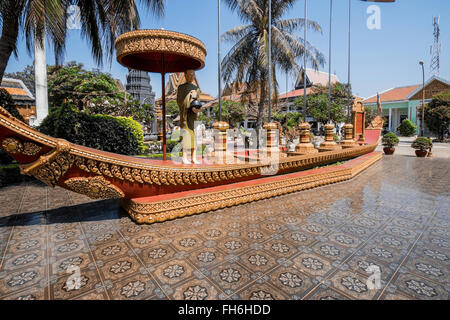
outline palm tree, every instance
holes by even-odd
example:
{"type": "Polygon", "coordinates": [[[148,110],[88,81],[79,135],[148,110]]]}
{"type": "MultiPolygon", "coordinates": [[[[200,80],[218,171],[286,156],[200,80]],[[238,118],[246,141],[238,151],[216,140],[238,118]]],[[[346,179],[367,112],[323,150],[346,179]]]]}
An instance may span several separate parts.
{"type": "MultiPolygon", "coordinates": [[[[114,52],[114,44],[116,37],[122,33],[139,27],[140,21],[139,14],[134,0],[0,0],[0,21],[2,32],[0,39],[0,82],[3,77],[7,64],[12,53],[17,56],[16,45],[20,30],[24,30],[28,53],[31,54],[33,47],[35,55],[36,102],[44,115],[48,108],[47,103],[45,47],[45,38],[48,38],[54,47],[56,63],[58,64],[64,55],[67,36],[67,13],[70,6],[74,5],[79,7],[81,32],[90,45],[93,56],[97,64],[101,66],[105,55],[111,60],[114,52]]],[[[157,15],[163,15],[165,0],[140,0],[144,5],[157,15]]]]}
{"type": "MultiPolygon", "coordinates": [[[[57,63],[62,59],[64,53],[67,30],[67,9],[72,5],[80,7],[81,33],[90,45],[93,56],[97,64],[101,66],[105,55],[111,59],[114,51],[114,44],[116,37],[122,33],[138,27],[140,23],[140,19],[135,0],[9,0],[0,0],[0,25],[1,29],[0,44],[0,81],[2,78],[12,52],[17,56],[16,44],[21,30],[23,30],[26,38],[28,52],[31,54],[36,39],[42,47],[46,36],[53,45],[57,63]]],[[[142,3],[154,13],[159,16],[163,15],[165,0],[141,0],[142,3]]]]}
{"type": "MultiPolygon", "coordinates": [[[[261,128],[264,114],[267,105],[268,79],[268,29],[269,13],[267,0],[224,0],[229,6],[231,10],[237,12],[244,25],[231,29],[222,36],[224,40],[234,44],[222,61],[223,79],[226,83],[234,82],[239,83],[247,83],[247,88],[254,90],[255,83],[259,88],[259,104],[257,108],[257,127],[261,128]]],[[[317,32],[322,32],[320,25],[314,21],[297,18],[282,20],[283,15],[294,5],[297,0],[272,0],[272,67],[272,86],[275,90],[275,97],[279,96],[276,91],[278,86],[275,72],[277,67],[287,73],[298,75],[300,69],[297,60],[306,55],[309,63],[316,69],[324,65],[324,55],[310,43],[295,35],[294,32],[305,27],[310,28],[317,32]]]]}

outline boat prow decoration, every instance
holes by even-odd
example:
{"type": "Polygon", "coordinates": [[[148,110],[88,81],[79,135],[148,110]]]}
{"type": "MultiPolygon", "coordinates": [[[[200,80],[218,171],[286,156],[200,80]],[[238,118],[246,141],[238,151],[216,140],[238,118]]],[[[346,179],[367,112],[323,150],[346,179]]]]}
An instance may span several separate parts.
{"type": "Polygon", "coordinates": [[[333,166],[333,171],[314,168],[346,160],[354,159],[372,153],[377,160],[381,155],[373,152],[378,144],[381,128],[367,128],[364,142],[339,150],[292,156],[281,153],[276,163],[260,161],[249,163],[186,165],[174,163],[170,161],[150,160],[110,153],[73,144],[67,141],[50,137],[39,132],[10,115],[6,110],[0,107],[0,146],[20,163],[21,172],[34,177],[52,187],[57,186],[97,199],[118,198],[133,218],[140,223],[150,223],[174,218],[188,214],[204,212],[226,206],[238,204],[265,198],[301,189],[289,187],[292,183],[296,186],[300,180],[300,185],[310,187],[338,181],[345,176],[349,178],[351,174],[347,165],[344,176],[336,173],[345,167],[333,166]],[[277,192],[268,191],[276,185],[277,192]],[[323,178],[317,177],[319,170],[323,178]]]}

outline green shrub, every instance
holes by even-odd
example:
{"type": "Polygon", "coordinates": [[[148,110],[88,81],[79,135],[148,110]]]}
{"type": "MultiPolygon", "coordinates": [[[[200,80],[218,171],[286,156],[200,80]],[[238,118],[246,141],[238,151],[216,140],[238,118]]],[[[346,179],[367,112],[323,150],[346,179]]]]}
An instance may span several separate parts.
{"type": "Polygon", "coordinates": [[[114,117],[106,115],[92,115],[76,110],[75,106],[66,102],[60,107],[53,110],[48,117],[45,118],[38,131],[53,137],[65,139],[73,143],[109,152],[127,155],[132,155],[141,154],[145,148],[143,141],[143,135],[141,125],[130,118],[120,117],[114,117]]]}
{"type": "Polygon", "coordinates": [[[432,142],[429,138],[423,137],[419,137],[415,139],[416,140],[412,143],[411,147],[422,151],[426,151],[432,148],[432,142]]]}
{"type": "Polygon", "coordinates": [[[382,139],[382,145],[386,147],[392,148],[393,147],[399,143],[399,138],[392,132],[388,132],[390,133],[385,134],[382,139]]]}
{"type": "Polygon", "coordinates": [[[408,119],[404,119],[401,124],[398,126],[397,131],[400,135],[409,137],[415,135],[417,132],[417,126],[412,122],[408,119]]]}
{"type": "Polygon", "coordinates": [[[26,122],[23,118],[19,113],[15,104],[10,94],[4,88],[0,88],[0,106],[7,110],[12,116],[23,122],[26,122]]]}

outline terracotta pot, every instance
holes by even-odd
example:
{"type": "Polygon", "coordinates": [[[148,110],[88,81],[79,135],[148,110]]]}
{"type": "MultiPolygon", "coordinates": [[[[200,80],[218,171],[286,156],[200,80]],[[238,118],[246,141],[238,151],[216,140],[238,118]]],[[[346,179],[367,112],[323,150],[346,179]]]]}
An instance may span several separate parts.
{"type": "Polygon", "coordinates": [[[395,150],[395,148],[393,147],[384,147],[383,150],[386,155],[390,155],[394,154],[395,150]]]}
{"type": "Polygon", "coordinates": [[[426,157],[426,156],[428,152],[429,151],[423,150],[423,151],[418,149],[416,151],[415,149],[416,156],[419,157],[426,157]]]}

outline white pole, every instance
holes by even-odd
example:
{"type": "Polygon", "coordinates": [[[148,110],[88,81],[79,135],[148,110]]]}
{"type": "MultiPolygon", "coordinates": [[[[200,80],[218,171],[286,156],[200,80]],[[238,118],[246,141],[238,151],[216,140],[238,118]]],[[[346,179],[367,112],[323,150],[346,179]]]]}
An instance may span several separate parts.
{"type": "Polygon", "coordinates": [[[35,57],[35,84],[36,114],[36,120],[32,125],[37,126],[41,124],[43,120],[47,117],[49,112],[48,103],[47,69],[46,56],[45,39],[42,43],[42,47],[39,41],[35,39],[34,43],[35,57]]]}
{"type": "Polygon", "coordinates": [[[306,53],[307,43],[307,21],[308,17],[307,15],[308,9],[307,4],[307,0],[305,0],[304,13],[305,24],[304,27],[304,45],[305,49],[304,56],[304,73],[303,77],[304,93],[304,113],[303,111],[304,118],[304,122],[306,122],[307,110],[307,88],[306,90],[307,81],[306,83],[307,71],[306,67],[307,61],[306,53]]]}
{"type": "Polygon", "coordinates": [[[222,120],[222,94],[221,90],[222,86],[221,81],[221,52],[221,27],[220,29],[221,23],[221,11],[220,0],[218,0],[218,90],[219,110],[219,122],[223,121],[222,120]]]}
{"type": "Polygon", "coordinates": [[[269,22],[268,31],[268,47],[269,45],[268,52],[268,73],[269,77],[268,90],[269,99],[268,110],[268,122],[270,123],[272,119],[272,66],[272,32],[271,27],[272,29],[272,4],[271,0],[269,0],[269,6],[268,10],[269,18],[268,24],[269,22]]]}
{"type": "Polygon", "coordinates": [[[331,94],[332,90],[331,77],[331,61],[332,47],[331,49],[332,41],[332,0],[330,0],[330,23],[329,46],[329,81],[328,100],[328,120],[330,124],[331,122],[331,94]]]}

